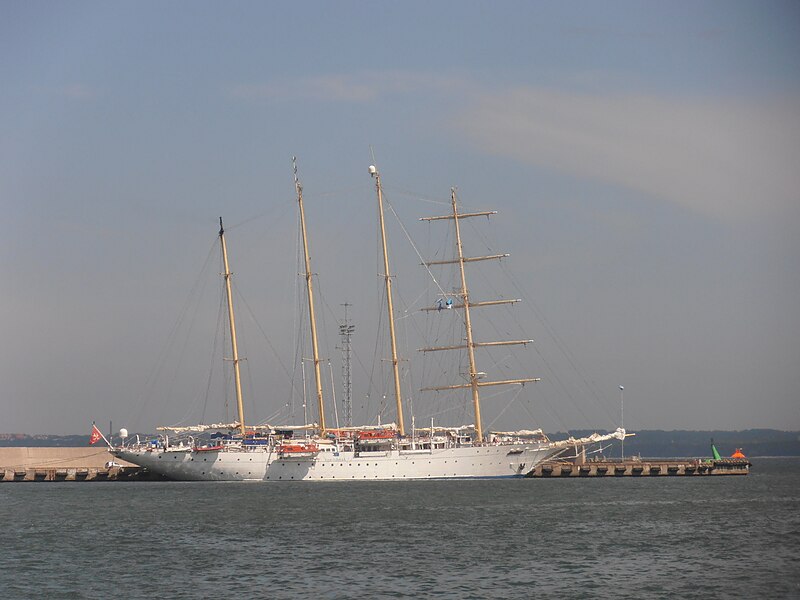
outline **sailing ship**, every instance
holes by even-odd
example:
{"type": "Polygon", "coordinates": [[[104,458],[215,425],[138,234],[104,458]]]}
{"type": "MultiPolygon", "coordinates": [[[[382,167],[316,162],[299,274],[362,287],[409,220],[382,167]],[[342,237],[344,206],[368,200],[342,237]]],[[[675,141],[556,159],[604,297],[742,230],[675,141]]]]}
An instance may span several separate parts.
{"type": "Polygon", "coordinates": [[[410,435],[406,432],[396,336],[392,284],[384,218],[384,202],[380,174],[375,166],[368,167],[377,195],[396,416],[396,423],[337,428],[327,427],[320,364],[311,267],[302,188],[294,163],[294,177],[302,238],[308,310],[316,390],[318,422],[296,426],[250,425],[245,419],[231,280],[224,226],[221,217],[219,233],[227,307],[238,421],[185,427],[158,427],[162,433],[157,439],[120,445],[111,449],[113,455],[174,480],[249,481],[325,480],[330,481],[521,477],[530,473],[540,463],[573,448],[577,454],[583,446],[611,439],[624,439],[625,430],[578,439],[550,441],[541,429],[514,431],[484,431],[481,414],[480,391],[487,386],[525,385],[539,380],[532,378],[487,381],[476,366],[476,347],[523,344],[531,340],[482,342],[473,340],[471,308],[510,303],[518,300],[472,301],[468,292],[465,264],[475,261],[497,259],[508,255],[465,257],[462,250],[460,222],[467,218],[495,215],[496,211],[460,213],[455,191],[451,190],[450,214],[421,219],[453,222],[457,258],[425,264],[454,264],[459,269],[460,289],[455,293],[456,303],[447,297],[447,306],[463,315],[464,344],[427,348],[423,352],[467,350],[468,364],[465,383],[424,389],[440,391],[466,389],[471,393],[474,425],[413,427],[410,435]],[[209,444],[194,441],[211,432],[215,432],[209,444]]]}

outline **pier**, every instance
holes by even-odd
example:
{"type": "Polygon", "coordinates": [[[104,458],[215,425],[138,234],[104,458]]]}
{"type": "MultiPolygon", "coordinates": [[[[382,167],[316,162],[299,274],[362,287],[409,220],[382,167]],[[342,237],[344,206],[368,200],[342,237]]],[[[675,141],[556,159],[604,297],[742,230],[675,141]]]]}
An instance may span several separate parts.
{"type": "MultiPolygon", "coordinates": [[[[46,447],[0,447],[0,482],[107,481],[128,481],[165,480],[160,476],[156,475],[136,465],[115,458],[102,448],[46,447]]],[[[585,460],[579,458],[544,462],[528,473],[526,477],[539,478],[596,477],[646,477],[748,475],[751,464],[746,458],[697,459],[637,458],[616,459],[606,458],[585,460]]]]}
{"type": "Polygon", "coordinates": [[[0,482],[80,481],[128,481],[161,479],[133,464],[114,458],[105,448],[45,447],[2,447],[0,451],[0,482]]]}
{"type": "Polygon", "coordinates": [[[692,476],[748,475],[751,464],[746,458],[697,459],[657,458],[596,459],[584,460],[574,459],[544,462],[536,467],[525,476],[536,478],[593,477],[637,477],[692,476]]]}

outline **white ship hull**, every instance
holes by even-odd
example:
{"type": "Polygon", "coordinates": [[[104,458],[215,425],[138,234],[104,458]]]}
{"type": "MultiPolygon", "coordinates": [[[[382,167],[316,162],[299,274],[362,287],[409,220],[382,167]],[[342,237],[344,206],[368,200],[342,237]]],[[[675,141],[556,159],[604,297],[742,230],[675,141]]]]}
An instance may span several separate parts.
{"type": "Polygon", "coordinates": [[[280,457],[274,448],[265,447],[242,450],[200,451],[173,451],[117,448],[112,452],[118,457],[174,480],[215,481],[378,480],[522,477],[538,464],[559,451],[548,444],[534,444],[470,446],[430,450],[388,450],[384,452],[369,452],[337,451],[333,448],[326,448],[315,457],[303,458],[280,457]]]}

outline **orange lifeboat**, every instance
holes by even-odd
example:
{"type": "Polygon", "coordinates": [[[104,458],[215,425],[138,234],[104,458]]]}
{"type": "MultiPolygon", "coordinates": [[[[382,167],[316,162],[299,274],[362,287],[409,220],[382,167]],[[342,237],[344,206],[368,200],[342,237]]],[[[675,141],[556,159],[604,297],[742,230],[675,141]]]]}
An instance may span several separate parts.
{"type": "Polygon", "coordinates": [[[396,430],[385,429],[387,430],[369,430],[359,431],[358,434],[359,439],[364,440],[381,440],[392,439],[396,437],[396,430]]]}
{"type": "Polygon", "coordinates": [[[313,443],[306,443],[302,444],[298,443],[282,443],[277,447],[278,455],[285,457],[297,458],[304,457],[314,457],[319,451],[319,447],[313,443]]]}
{"type": "Polygon", "coordinates": [[[737,448],[735,452],[731,455],[731,458],[739,459],[743,459],[747,457],[743,454],[743,453],[741,448],[737,448]]]}

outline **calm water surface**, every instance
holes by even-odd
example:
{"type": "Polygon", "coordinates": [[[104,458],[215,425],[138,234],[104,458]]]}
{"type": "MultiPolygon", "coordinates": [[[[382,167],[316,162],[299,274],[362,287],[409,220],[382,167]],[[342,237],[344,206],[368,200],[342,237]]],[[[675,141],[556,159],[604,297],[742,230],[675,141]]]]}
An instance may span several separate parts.
{"type": "Polygon", "coordinates": [[[755,459],[753,473],[746,477],[385,482],[183,483],[8,483],[0,485],[0,595],[4,598],[497,598],[800,598],[800,459],[755,459]]]}

